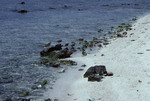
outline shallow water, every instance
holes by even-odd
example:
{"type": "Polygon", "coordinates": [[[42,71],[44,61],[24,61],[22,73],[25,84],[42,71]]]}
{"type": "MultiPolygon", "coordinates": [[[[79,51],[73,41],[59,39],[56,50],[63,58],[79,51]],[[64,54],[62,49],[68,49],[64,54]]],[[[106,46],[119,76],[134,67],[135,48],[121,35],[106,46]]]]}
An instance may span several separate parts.
{"type": "Polygon", "coordinates": [[[30,0],[25,0],[25,5],[20,4],[21,1],[15,0],[1,0],[0,3],[0,100],[13,97],[14,98],[18,97],[22,91],[29,91],[32,93],[28,97],[34,98],[41,95],[44,90],[44,88],[36,90],[31,90],[31,86],[35,84],[39,85],[41,81],[46,79],[51,86],[57,78],[56,69],[39,65],[37,64],[40,59],[40,52],[43,48],[43,45],[48,42],[51,42],[55,44],[57,40],[62,39],[64,43],[74,41],[81,37],[83,37],[89,41],[92,37],[97,37],[100,35],[106,34],[106,32],[112,26],[117,27],[121,22],[129,23],[131,19],[135,16],[140,16],[149,13],[150,7],[150,0],[134,0],[134,2],[131,0],[36,0],[28,1],[30,0]],[[21,14],[15,11],[24,9],[30,12],[23,14],[21,14]],[[98,32],[99,28],[105,30],[101,33],[98,32]],[[9,82],[4,82],[5,79],[9,82]]]}

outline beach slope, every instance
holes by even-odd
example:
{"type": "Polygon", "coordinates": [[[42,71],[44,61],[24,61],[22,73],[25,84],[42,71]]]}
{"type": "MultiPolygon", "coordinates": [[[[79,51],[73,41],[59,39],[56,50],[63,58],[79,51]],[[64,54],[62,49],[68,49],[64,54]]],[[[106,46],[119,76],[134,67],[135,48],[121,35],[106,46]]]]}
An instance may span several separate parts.
{"type": "Polygon", "coordinates": [[[141,18],[134,24],[133,23],[133,28],[132,30],[128,32],[128,36],[123,38],[119,38],[115,40],[113,40],[110,44],[103,48],[99,50],[99,52],[95,54],[88,54],[87,56],[83,57],[77,57],[71,58],[71,59],[80,63],[88,65],[84,68],[84,71],[78,71],[78,69],[74,69],[66,72],[67,73],[62,74],[63,77],[58,80],[54,86],[53,90],[47,92],[44,96],[46,98],[59,99],[59,101],[149,101],[150,99],[150,44],[150,15],[148,15],[141,18]],[[85,78],[83,78],[83,75],[90,66],[94,66],[96,65],[105,65],[107,70],[108,71],[113,72],[114,75],[109,77],[105,77],[102,81],[103,82],[90,82],[85,78]],[[104,54],[104,56],[101,55],[104,54]]]}

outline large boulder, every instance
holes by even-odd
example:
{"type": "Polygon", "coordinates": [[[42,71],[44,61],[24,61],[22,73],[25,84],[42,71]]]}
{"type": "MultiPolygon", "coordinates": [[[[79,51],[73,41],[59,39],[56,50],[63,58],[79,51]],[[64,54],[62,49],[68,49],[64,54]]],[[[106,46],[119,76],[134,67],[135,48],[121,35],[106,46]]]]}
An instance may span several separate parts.
{"type": "Polygon", "coordinates": [[[62,49],[62,45],[61,44],[57,44],[57,45],[49,47],[47,47],[40,52],[40,55],[43,56],[48,56],[50,52],[56,51],[57,50],[61,50],[62,49]]]}
{"type": "Polygon", "coordinates": [[[107,75],[106,67],[103,65],[95,65],[97,66],[93,66],[88,69],[84,75],[84,79],[86,77],[88,77],[94,74],[99,74],[100,76],[107,75]]]}

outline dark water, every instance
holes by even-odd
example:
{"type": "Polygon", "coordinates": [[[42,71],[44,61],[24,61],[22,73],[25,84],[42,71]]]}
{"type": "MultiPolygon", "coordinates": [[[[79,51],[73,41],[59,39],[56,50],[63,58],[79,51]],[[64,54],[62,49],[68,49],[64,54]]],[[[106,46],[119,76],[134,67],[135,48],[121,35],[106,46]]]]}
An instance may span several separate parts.
{"type": "Polygon", "coordinates": [[[45,89],[31,90],[32,85],[38,85],[41,81],[46,79],[51,86],[57,77],[56,69],[48,67],[37,65],[40,58],[39,52],[44,48],[41,46],[48,42],[56,43],[57,40],[61,39],[65,42],[69,42],[74,41],[83,36],[87,40],[93,37],[97,37],[101,34],[105,34],[109,30],[111,26],[116,26],[123,22],[131,23],[131,19],[135,16],[139,16],[144,15],[150,12],[150,0],[24,0],[25,4],[24,5],[20,4],[21,0],[0,0],[0,100],[8,98],[16,98],[22,96],[19,94],[23,91],[30,91],[30,96],[26,97],[32,98],[36,98],[43,93],[45,89]],[[30,12],[23,14],[15,12],[18,10],[22,10],[22,8],[30,12]],[[98,32],[99,28],[105,30],[101,33],[98,32]]]}

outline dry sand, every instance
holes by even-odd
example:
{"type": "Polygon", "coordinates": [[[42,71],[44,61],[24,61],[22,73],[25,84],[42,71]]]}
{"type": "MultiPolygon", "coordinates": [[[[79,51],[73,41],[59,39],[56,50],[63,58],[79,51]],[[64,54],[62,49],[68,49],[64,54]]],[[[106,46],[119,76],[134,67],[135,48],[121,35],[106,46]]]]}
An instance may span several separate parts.
{"type": "Polygon", "coordinates": [[[72,69],[65,72],[67,73],[62,74],[63,77],[58,80],[54,86],[54,89],[49,91],[45,93],[44,98],[59,99],[59,101],[91,101],[87,99],[91,99],[93,101],[150,101],[150,49],[150,36],[150,14],[139,19],[133,26],[133,30],[132,30],[128,32],[128,37],[123,38],[119,38],[115,40],[112,41],[112,43],[101,49],[98,53],[94,54],[90,54],[84,57],[75,57],[71,59],[74,60],[80,63],[88,65],[84,69],[84,71],[78,71],[78,69],[72,69]],[[114,76],[110,77],[106,77],[101,81],[103,82],[88,82],[87,79],[83,78],[83,75],[87,69],[91,66],[95,66],[93,65],[105,65],[107,70],[113,72],[114,76]],[[133,36],[129,34],[134,33],[133,36]],[[101,54],[105,54],[102,57],[101,54]]]}

